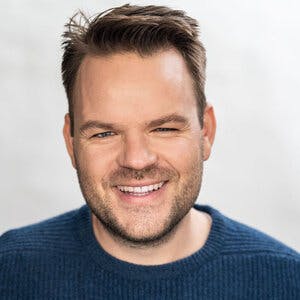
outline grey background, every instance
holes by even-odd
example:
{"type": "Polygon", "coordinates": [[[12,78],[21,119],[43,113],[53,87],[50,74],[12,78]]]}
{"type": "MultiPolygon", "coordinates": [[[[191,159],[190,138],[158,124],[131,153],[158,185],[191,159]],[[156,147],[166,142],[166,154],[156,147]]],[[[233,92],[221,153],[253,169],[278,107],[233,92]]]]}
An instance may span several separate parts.
{"type": "MultiPolygon", "coordinates": [[[[216,139],[211,158],[205,165],[204,181],[198,202],[211,204],[234,219],[255,227],[281,240],[299,251],[300,247],[300,206],[299,201],[300,191],[299,178],[300,122],[298,117],[300,110],[299,98],[300,40],[299,2],[283,0],[219,1],[188,1],[139,1],[135,4],[162,4],[185,10],[200,21],[203,42],[207,49],[208,62],[206,91],[208,100],[214,105],[218,123],[216,139]]],[[[125,3],[124,1],[47,1],[11,0],[0,2],[1,25],[0,64],[1,105],[0,116],[0,180],[1,195],[0,210],[0,233],[12,228],[30,224],[80,206],[84,203],[77,183],[77,179],[66,152],[62,135],[63,116],[68,108],[60,76],[61,49],[60,45],[63,26],[76,9],[80,8],[91,14],[125,3]]]]}

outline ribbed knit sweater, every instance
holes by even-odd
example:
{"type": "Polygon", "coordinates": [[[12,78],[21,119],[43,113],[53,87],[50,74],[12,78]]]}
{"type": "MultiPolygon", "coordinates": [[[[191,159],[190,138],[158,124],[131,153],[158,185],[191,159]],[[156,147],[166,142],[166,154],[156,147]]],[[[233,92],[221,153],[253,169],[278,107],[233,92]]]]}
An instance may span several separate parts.
{"type": "Polygon", "coordinates": [[[272,238],[254,229],[226,217],[210,206],[195,205],[196,209],[209,213],[213,220],[211,230],[204,246],[189,257],[162,265],[146,266],[129,263],[118,259],[105,252],[95,238],[92,227],[90,209],[85,205],[81,208],[33,225],[9,231],[0,237],[0,299],[73,299],[209,299],[295,299],[300,300],[300,259],[298,253],[272,238]]]}

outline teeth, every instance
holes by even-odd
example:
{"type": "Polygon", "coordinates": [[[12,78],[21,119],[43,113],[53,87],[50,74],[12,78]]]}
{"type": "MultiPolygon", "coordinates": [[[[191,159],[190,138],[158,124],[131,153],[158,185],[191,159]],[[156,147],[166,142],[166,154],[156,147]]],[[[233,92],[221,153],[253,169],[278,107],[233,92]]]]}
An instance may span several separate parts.
{"type": "Polygon", "coordinates": [[[154,190],[159,190],[157,189],[161,188],[164,183],[165,182],[163,182],[156,184],[152,185],[139,187],[123,186],[117,186],[118,189],[123,192],[140,193],[145,193],[150,192],[154,190]]]}

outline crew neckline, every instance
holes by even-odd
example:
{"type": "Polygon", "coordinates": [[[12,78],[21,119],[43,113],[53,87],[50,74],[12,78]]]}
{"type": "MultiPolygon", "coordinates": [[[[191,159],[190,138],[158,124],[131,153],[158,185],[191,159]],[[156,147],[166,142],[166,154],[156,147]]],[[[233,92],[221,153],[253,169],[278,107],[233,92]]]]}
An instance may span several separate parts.
{"type": "Polygon", "coordinates": [[[85,253],[97,263],[101,269],[105,269],[110,272],[117,273],[127,279],[131,278],[134,279],[145,280],[156,279],[166,277],[172,277],[184,273],[188,274],[202,266],[209,261],[217,256],[220,252],[224,243],[224,222],[221,213],[210,206],[195,204],[193,208],[207,213],[212,217],[212,223],[208,237],[204,245],[199,250],[188,256],[170,263],[155,265],[142,265],[136,264],[119,259],[106,252],[97,241],[93,231],[91,212],[87,204],[81,207],[77,216],[76,221],[77,230],[85,253]]]}

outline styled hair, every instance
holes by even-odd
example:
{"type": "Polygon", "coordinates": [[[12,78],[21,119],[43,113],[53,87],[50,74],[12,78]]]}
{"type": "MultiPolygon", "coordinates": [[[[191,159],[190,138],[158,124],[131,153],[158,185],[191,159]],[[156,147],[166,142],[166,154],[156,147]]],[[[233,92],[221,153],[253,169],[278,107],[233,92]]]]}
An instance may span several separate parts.
{"type": "Polygon", "coordinates": [[[152,5],[144,6],[126,5],[107,10],[93,17],[89,18],[81,11],[77,12],[74,16],[70,18],[69,22],[65,25],[66,29],[62,36],[63,37],[62,46],[64,50],[62,64],[62,78],[68,100],[69,112],[71,123],[71,134],[73,137],[74,131],[74,87],[79,67],[84,57],[88,55],[105,56],[117,53],[126,52],[136,52],[142,57],[150,56],[161,50],[165,50],[173,48],[177,50],[184,59],[193,81],[193,86],[197,103],[197,112],[201,128],[203,125],[203,116],[206,103],[204,90],[205,82],[205,74],[206,60],[205,49],[199,39],[199,29],[198,22],[194,19],[186,15],[184,11],[176,10],[163,6],[156,6],[152,5]]]}

